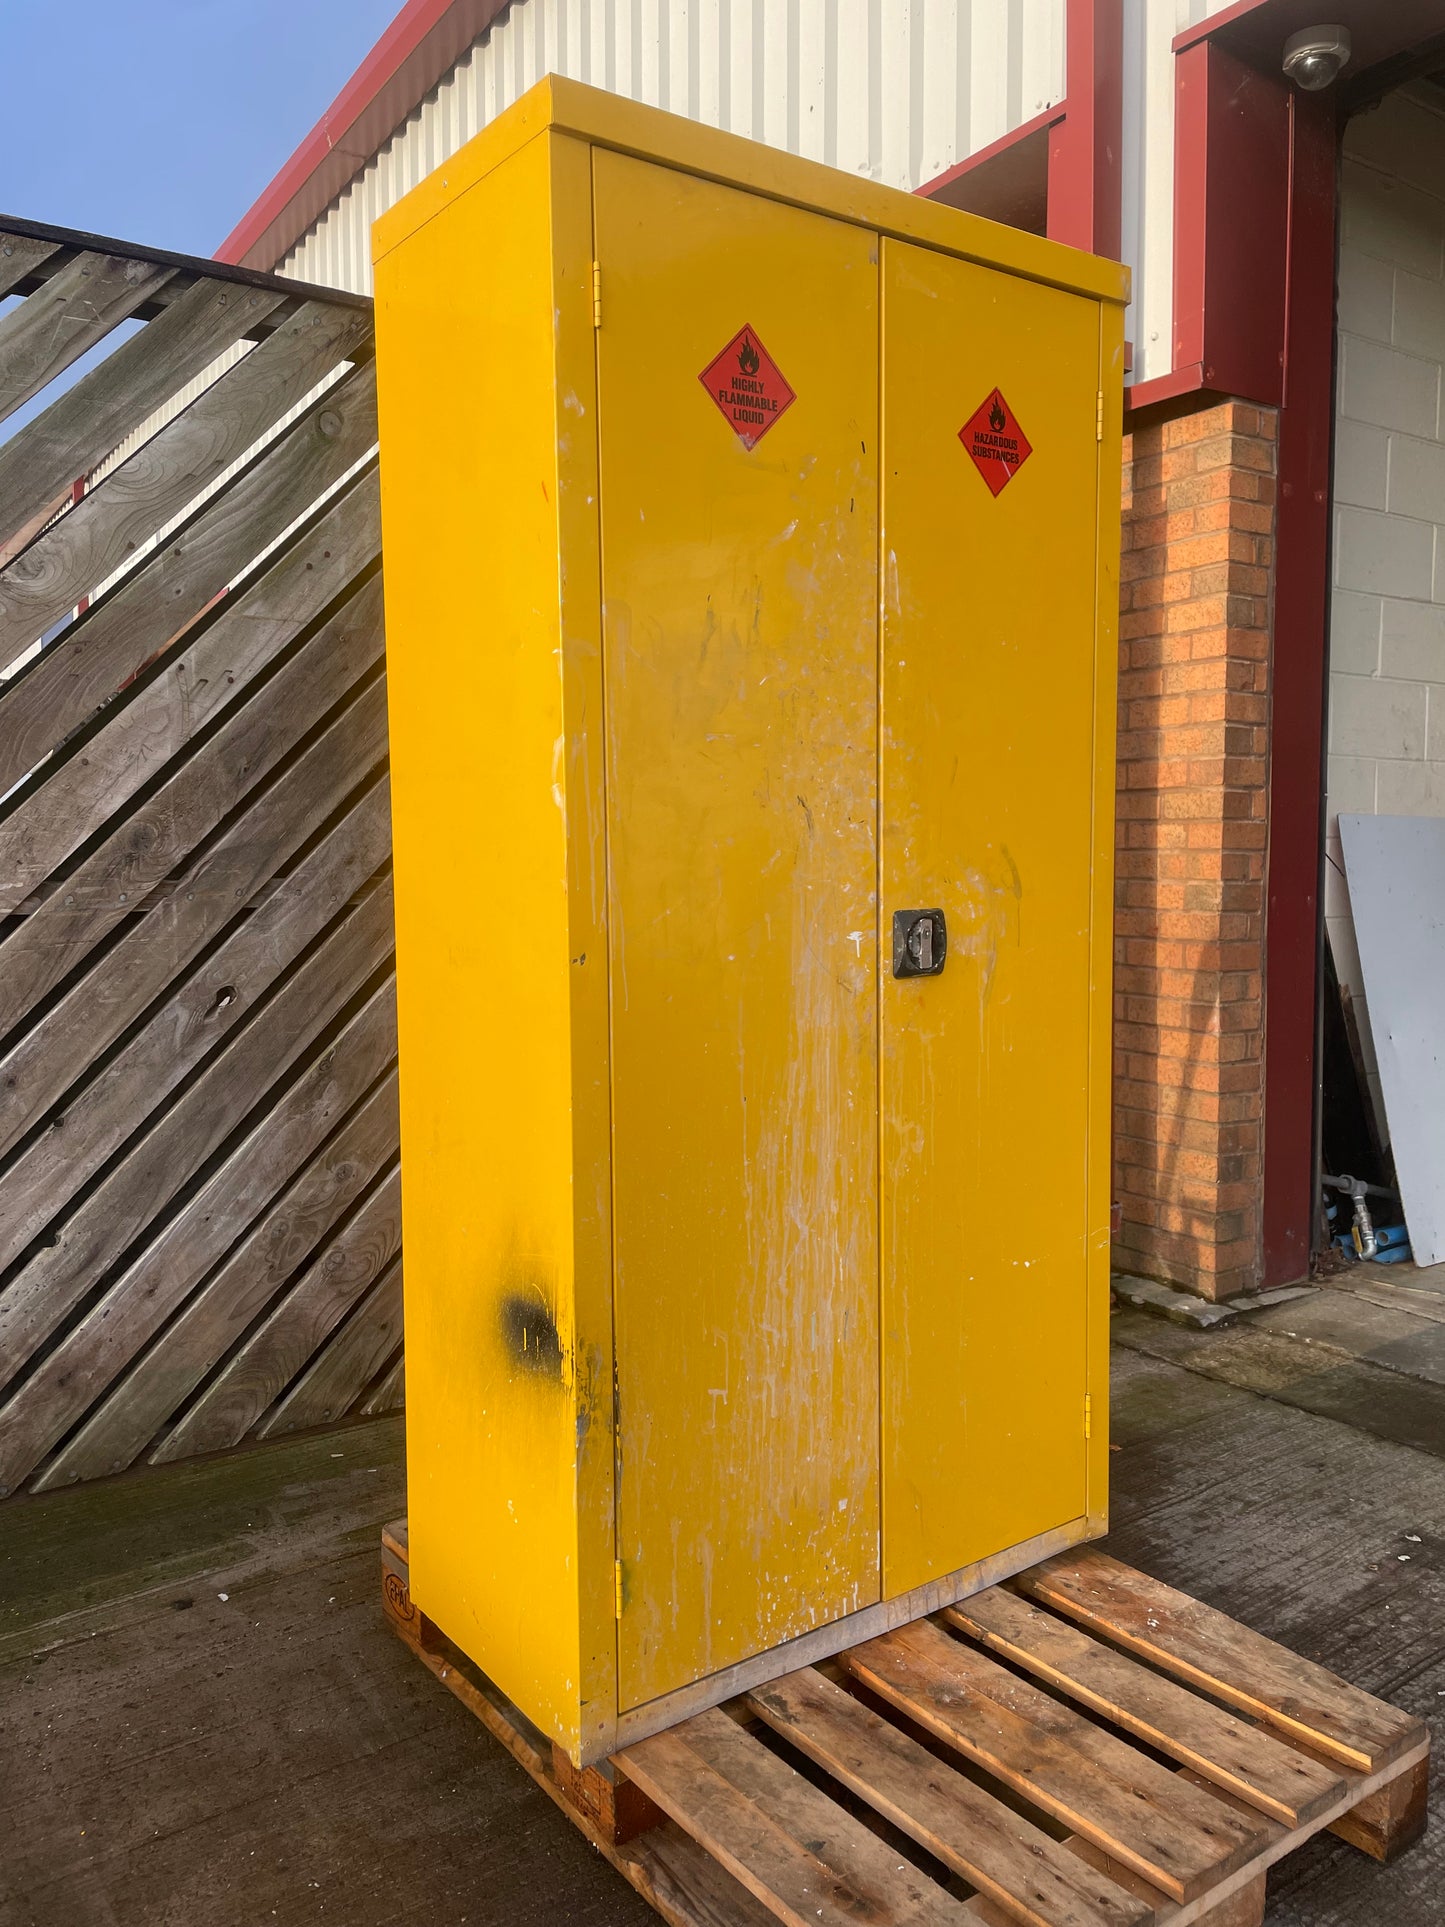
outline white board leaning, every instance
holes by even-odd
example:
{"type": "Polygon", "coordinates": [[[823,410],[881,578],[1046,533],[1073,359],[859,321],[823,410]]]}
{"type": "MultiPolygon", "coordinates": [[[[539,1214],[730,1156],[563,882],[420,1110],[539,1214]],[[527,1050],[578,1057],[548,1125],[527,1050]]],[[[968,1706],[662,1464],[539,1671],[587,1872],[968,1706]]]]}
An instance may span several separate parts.
{"type": "Polygon", "coordinates": [[[1408,1230],[1416,1263],[1430,1265],[1445,1261],[1445,818],[1340,814],[1339,822],[1356,934],[1387,1119],[1408,1230]]]}

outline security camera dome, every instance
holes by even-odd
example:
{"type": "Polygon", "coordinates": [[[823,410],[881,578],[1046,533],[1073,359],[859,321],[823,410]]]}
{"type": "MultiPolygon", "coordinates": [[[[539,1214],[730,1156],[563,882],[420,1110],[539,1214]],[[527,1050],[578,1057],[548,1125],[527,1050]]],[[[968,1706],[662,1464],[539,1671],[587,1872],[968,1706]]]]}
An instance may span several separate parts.
{"type": "Polygon", "coordinates": [[[1335,25],[1305,29],[1290,36],[1284,46],[1283,71],[1303,91],[1321,91],[1333,83],[1350,58],[1352,42],[1348,29],[1335,25]]]}

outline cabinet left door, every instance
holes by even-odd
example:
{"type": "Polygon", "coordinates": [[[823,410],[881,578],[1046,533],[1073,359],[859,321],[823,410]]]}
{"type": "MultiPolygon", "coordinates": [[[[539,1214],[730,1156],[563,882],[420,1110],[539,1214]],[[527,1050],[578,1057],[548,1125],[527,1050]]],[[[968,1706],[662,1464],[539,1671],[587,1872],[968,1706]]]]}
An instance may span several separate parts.
{"type": "Polygon", "coordinates": [[[601,303],[598,367],[612,1032],[616,1362],[618,1397],[619,1708],[628,1710],[879,1598],[876,861],[878,330],[876,237],[855,227],[610,152],[595,153],[594,186],[601,303]]]}

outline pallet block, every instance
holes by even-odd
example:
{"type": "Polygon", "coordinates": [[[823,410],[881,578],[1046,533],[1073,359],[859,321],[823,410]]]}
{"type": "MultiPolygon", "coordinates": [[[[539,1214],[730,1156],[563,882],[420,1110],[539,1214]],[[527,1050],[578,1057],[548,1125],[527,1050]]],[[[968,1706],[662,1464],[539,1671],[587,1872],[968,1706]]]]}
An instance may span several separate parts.
{"type": "Polygon", "coordinates": [[[394,1629],[506,1747],[573,1822],[673,1927],[854,1927],[863,1918],[880,1927],[1191,1927],[1259,1927],[1268,1868],[1324,1827],[1383,1862],[1424,1831],[1429,1739],[1423,1724],[1209,1608],[1091,1548],[1057,1555],[1007,1584],[777,1680],[623,1750],[602,1766],[576,1770],[411,1603],[404,1522],[383,1533],[383,1599],[394,1629]]]}

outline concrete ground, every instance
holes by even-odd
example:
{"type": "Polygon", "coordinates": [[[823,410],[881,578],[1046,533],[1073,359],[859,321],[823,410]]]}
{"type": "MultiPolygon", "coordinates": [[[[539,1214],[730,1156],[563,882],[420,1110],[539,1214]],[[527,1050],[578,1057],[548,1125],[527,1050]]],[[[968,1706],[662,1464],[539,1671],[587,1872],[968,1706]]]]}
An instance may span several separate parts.
{"type": "MultiPolygon", "coordinates": [[[[654,1918],[458,1703],[384,1629],[378,1602],[378,1526],[404,1509],[401,1426],[393,1420],[14,1503],[0,1511],[0,1927],[391,1927],[391,1923],[575,1923],[617,1927],[654,1918]]],[[[1445,1728],[1445,1381],[1371,1356],[1339,1293],[1325,1294],[1207,1334],[1127,1311],[1116,1319],[1112,1548],[1125,1559],[1207,1600],[1445,1728]]],[[[1269,1920],[1278,1927],[1437,1927],[1445,1917],[1445,1815],[1421,1844],[1385,1870],[1324,1835],[1272,1872],[1269,1920]]],[[[1376,1351],[1403,1334],[1373,1330],[1376,1351]]]]}

